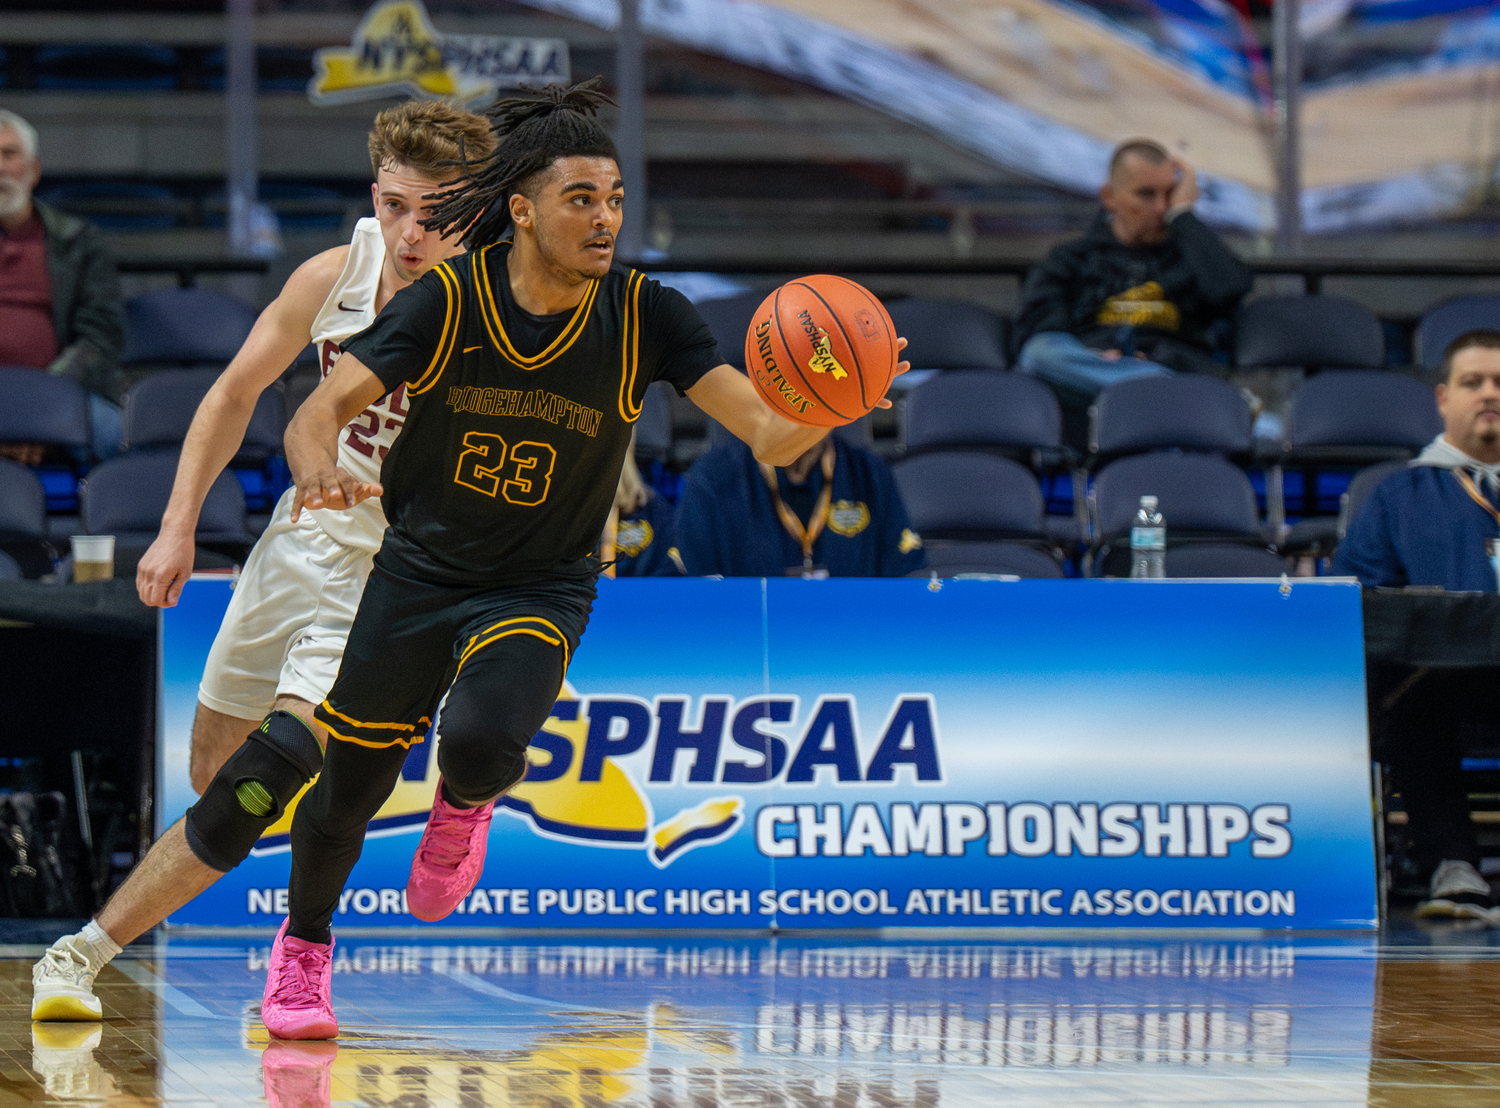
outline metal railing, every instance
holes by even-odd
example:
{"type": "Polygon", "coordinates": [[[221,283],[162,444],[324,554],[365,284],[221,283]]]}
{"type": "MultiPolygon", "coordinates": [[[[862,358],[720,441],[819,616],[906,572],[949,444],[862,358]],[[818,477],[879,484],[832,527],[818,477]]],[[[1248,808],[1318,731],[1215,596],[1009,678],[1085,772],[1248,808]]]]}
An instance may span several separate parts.
{"type": "MultiPolygon", "coordinates": [[[[634,263],[635,267],[648,272],[706,271],[727,275],[787,275],[817,272],[859,275],[954,276],[1006,276],[1022,279],[1041,259],[971,259],[894,261],[890,260],[842,261],[823,259],[689,261],[669,259],[634,263]]],[[[1500,260],[1410,260],[1308,257],[1268,259],[1249,258],[1244,261],[1257,276],[1293,276],[1302,278],[1305,293],[1318,294],[1327,278],[1401,278],[1424,277],[1500,278],[1500,260]]]]}

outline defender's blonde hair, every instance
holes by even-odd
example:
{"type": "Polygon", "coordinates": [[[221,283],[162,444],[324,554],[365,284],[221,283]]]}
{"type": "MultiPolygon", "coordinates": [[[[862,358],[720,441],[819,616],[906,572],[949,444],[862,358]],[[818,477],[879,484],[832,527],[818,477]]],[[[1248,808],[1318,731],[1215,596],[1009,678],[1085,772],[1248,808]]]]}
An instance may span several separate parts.
{"type": "Polygon", "coordinates": [[[430,177],[444,181],[463,176],[462,162],[476,165],[483,162],[495,148],[489,122],[483,117],[441,100],[413,99],[384,110],[376,118],[368,137],[368,146],[373,172],[378,175],[379,169],[404,166],[430,177]]]}

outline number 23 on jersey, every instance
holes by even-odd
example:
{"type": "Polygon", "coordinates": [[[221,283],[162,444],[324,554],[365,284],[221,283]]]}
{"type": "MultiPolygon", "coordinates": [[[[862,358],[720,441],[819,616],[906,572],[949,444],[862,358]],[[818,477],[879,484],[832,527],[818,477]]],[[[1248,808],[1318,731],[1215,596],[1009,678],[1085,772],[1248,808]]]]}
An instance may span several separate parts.
{"type": "Polygon", "coordinates": [[[470,430],[463,437],[464,449],[458,460],[455,482],[491,497],[500,496],[512,504],[530,507],[541,505],[547,497],[556,460],[556,450],[550,444],[527,440],[510,445],[498,434],[470,430]]]}

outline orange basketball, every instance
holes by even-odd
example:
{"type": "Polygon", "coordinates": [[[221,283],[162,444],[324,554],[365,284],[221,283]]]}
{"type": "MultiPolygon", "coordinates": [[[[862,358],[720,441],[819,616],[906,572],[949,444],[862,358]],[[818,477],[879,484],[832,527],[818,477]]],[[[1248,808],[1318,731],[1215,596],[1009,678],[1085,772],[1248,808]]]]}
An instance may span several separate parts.
{"type": "Polygon", "coordinates": [[[794,421],[813,426],[845,425],[868,413],[885,394],[898,361],[897,336],[892,321],[880,301],[861,285],[833,275],[813,275],[786,283],[771,293],[756,311],[746,336],[746,367],[763,398],[779,413],[794,421]]]}

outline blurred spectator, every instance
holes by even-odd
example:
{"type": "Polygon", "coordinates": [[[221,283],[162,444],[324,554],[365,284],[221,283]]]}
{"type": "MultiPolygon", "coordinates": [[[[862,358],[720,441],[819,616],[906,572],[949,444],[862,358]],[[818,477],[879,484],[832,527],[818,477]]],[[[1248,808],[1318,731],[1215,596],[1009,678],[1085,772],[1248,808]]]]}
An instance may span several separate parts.
{"type": "MultiPolygon", "coordinates": [[[[1335,552],[1334,573],[1357,576],[1363,586],[1439,586],[1447,590],[1496,592],[1498,580],[1485,543],[1500,538],[1500,331],[1478,330],[1459,336],[1446,350],[1435,395],[1445,429],[1407,468],[1390,476],[1373,491],[1335,552]]],[[[1419,916],[1482,916],[1495,906],[1487,883],[1477,870],[1480,858],[1463,779],[1461,731],[1476,724],[1493,726],[1500,704],[1495,670],[1422,669],[1394,675],[1371,687],[1377,753],[1389,763],[1406,811],[1415,864],[1431,875],[1428,899],[1418,906],[1419,916]]]]}
{"type": "MultiPolygon", "coordinates": [[[[117,453],[122,431],[121,411],[113,402],[117,389],[116,367],[123,344],[123,321],[115,267],[100,232],[90,224],[33,200],[32,194],[41,174],[36,131],[20,116],[0,108],[0,365],[30,367],[76,379],[89,390],[95,452],[101,459],[117,453]]],[[[42,447],[31,444],[3,444],[0,454],[33,465],[41,460],[42,447]]]]}
{"type": "Polygon", "coordinates": [[[1102,210],[1085,237],[1059,245],[1028,275],[1016,329],[1021,348],[1018,367],[1052,384],[1068,408],[1081,409],[1105,386],[1131,377],[1172,371],[1223,373],[1212,357],[1212,325],[1230,315],[1253,284],[1250,269],[1191,211],[1200,191],[1193,168],[1150,139],[1133,139],[1118,146],[1110,161],[1109,179],[1099,192],[1102,210]]]}
{"type": "Polygon", "coordinates": [[[698,459],[688,473],[676,517],[677,547],[683,572],[695,576],[902,576],[924,565],[920,539],[910,528],[907,513],[886,463],[875,454],[829,435],[789,466],[779,469],[756,462],[749,447],[737,440],[723,442],[698,459]]]}
{"type": "Polygon", "coordinates": [[[615,576],[677,575],[678,571],[668,552],[673,546],[673,506],[643,480],[634,458],[634,432],[631,449],[626,455],[602,553],[604,560],[614,559],[615,576]]]}

